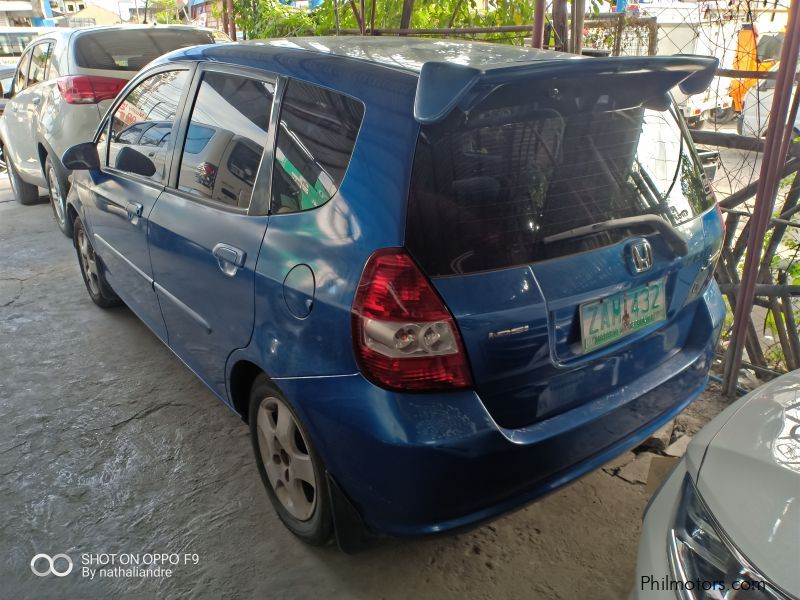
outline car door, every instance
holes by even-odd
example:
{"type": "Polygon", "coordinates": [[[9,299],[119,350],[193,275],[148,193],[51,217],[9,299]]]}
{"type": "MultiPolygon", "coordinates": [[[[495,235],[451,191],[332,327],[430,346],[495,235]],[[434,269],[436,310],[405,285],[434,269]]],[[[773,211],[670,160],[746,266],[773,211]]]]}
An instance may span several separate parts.
{"type": "Polygon", "coordinates": [[[254,321],[254,274],[258,252],[268,224],[265,188],[271,166],[272,128],[270,123],[276,80],[272,77],[208,65],[199,69],[179,136],[181,143],[173,158],[170,184],[161,195],[150,217],[149,243],[155,286],[167,328],[170,347],[221,397],[225,397],[225,364],[230,352],[249,343],[254,321]],[[230,147],[237,140],[247,140],[247,153],[232,153],[230,147]]]}
{"type": "Polygon", "coordinates": [[[31,50],[31,59],[25,87],[16,98],[16,114],[19,124],[18,132],[20,136],[14,138],[13,143],[17,148],[18,157],[15,164],[18,169],[31,180],[43,179],[43,171],[37,147],[37,134],[40,112],[47,86],[40,85],[48,79],[48,68],[53,45],[52,41],[44,41],[34,45],[31,50]]]}
{"type": "Polygon", "coordinates": [[[168,123],[175,127],[191,81],[191,69],[170,65],[150,74],[137,83],[112,109],[104,134],[108,141],[99,148],[102,169],[92,188],[93,207],[90,214],[93,243],[105,266],[108,282],[119,296],[159,337],[166,341],[167,334],[153,285],[152,272],[147,244],[148,220],[167,179],[172,148],[168,141],[157,148],[148,147],[155,154],[149,155],[142,152],[141,139],[143,133],[156,121],[161,127],[168,123]]]}
{"type": "Polygon", "coordinates": [[[25,112],[22,108],[25,102],[24,91],[26,87],[32,51],[30,47],[20,59],[14,78],[12,97],[7,103],[4,113],[5,118],[4,135],[5,146],[4,150],[15,166],[21,164],[22,148],[24,144],[18,144],[22,139],[30,135],[30,130],[26,134],[27,123],[24,117],[25,112]]]}

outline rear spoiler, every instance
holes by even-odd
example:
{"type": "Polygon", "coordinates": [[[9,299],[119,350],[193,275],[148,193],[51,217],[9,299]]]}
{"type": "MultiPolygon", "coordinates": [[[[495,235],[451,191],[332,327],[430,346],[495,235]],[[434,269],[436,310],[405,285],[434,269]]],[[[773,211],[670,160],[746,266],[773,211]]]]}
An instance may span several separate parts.
{"type": "Polygon", "coordinates": [[[417,86],[414,107],[414,117],[420,124],[429,124],[441,121],[457,106],[466,109],[482,94],[475,94],[477,89],[495,88],[500,85],[528,79],[566,76],[582,78],[609,75],[639,75],[643,73],[663,74],[663,89],[665,94],[677,84],[683,94],[690,95],[700,93],[710,85],[718,66],[718,59],[706,56],[686,55],[661,56],[598,58],[582,58],[578,57],[506,63],[485,66],[481,68],[449,62],[428,61],[422,65],[417,86]]]}

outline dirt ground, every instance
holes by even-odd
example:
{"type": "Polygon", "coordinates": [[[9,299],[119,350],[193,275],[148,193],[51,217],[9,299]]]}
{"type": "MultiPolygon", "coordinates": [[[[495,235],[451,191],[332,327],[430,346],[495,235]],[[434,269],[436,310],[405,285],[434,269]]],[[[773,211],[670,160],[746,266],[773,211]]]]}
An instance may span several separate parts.
{"type": "MultiPolygon", "coordinates": [[[[247,428],[193,376],[126,308],[104,311],[94,306],[86,293],[71,242],[56,230],[48,204],[24,207],[14,203],[4,174],[0,193],[0,349],[0,598],[384,598],[564,598],[619,599],[631,590],[641,515],[648,498],[644,484],[625,481],[617,467],[601,470],[527,508],[466,534],[422,540],[390,540],[354,556],[341,555],[334,547],[308,548],[284,529],[269,504],[253,462],[247,428]],[[153,553],[197,554],[198,563],[176,565],[170,578],[84,578],[80,557],[92,553],[153,553]],[[36,577],[29,564],[36,553],[67,553],[75,562],[75,570],[65,577],[36,577]]],[[[725,404],[709,392],[685,412],[672,437],[684,429],[691,433],[725,404]]]]}

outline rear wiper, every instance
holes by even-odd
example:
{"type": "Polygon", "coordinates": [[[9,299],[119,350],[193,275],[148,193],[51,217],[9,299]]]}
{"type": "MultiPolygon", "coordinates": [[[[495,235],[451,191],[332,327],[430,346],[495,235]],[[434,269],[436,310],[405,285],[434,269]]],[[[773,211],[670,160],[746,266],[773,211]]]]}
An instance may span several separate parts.
{"type": "Polygon", "coordinates": [[[572,229],[556,234],[544,237],[542,241],[546,244],[576,238],[583,237],[597,233],[612,230],[648,226],[659,232],[668,244],[678,256],[684,256],[688,254],[688,245],[685,239],[664,219],[655,215],[646,214],[636,216],[614,219],[596,223],[572,229]]]}

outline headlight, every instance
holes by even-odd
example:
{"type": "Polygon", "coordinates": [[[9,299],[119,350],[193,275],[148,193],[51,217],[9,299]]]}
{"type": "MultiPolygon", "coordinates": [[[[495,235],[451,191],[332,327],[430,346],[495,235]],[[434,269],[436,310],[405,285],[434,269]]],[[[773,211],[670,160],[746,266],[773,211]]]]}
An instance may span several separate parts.
{"type": "Polygon", "coordinates": [[[791,600],[791,597],[766,580],[747,560],[732,543],[716,521],[698,493],[691,479],[688,475],[684,481],[681,501],[673,527],[669,532],[668,549],[673,580],[671,584],[680,599],[691,600],[791,600]]]}

